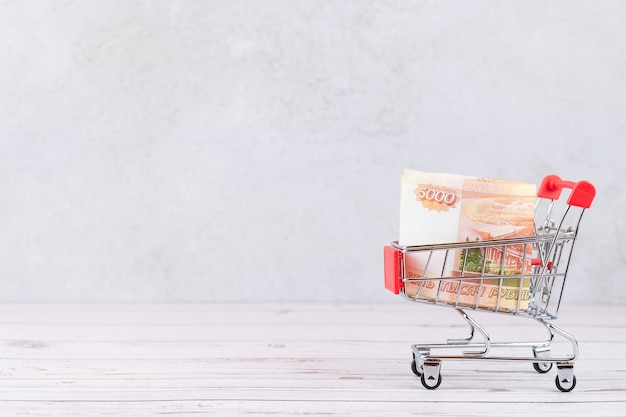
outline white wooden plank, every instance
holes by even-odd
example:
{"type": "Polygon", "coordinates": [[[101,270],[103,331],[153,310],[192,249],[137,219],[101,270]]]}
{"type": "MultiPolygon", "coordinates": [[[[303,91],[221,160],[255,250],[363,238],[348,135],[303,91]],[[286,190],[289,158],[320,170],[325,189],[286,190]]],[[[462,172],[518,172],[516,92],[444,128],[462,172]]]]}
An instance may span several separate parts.
{"type": "Polygon", "coordinates": [[[205,401],[201,400],[179,401],[125,401],[74,402],[70,403],[50,401],[46,402],[3,402],[2,411],[11,416],[25,415],[33,417],[66,416],[70,417],[101,416],[128,416],[139,417],[159,415],[168,416],[255,416],[264,415],[292,417],[297,415],[316,416],[346,416],[369,417],[408,416],[465,416],[504,415],[514,417],[543,416],[586,416],[619,417],[623,416],[623,404],[591,403],[576,403],[562,402],[554,406],[525,399],[516,404],[504,403],[485,403],[478,401],[457,401],[451,402],[431,401],[417,398],[410,401],[401,402],[393,401],[337,401],[261,400],[255,401],[223,400],[205,401]]]}

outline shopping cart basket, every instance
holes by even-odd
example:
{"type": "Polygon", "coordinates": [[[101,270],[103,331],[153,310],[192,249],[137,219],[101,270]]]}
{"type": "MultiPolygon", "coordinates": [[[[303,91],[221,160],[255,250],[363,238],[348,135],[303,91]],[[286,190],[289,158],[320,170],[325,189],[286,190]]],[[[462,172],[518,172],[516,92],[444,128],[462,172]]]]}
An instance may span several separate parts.
{"type": "Polygon", "coordinates": [[[541,183],[535,208],[535,234],[530,237],[412,246],[402,246],[395,242],[384,248],[385,288],[411,301],[455,308],[470,327],[470,335],[465,339],[453,339],[437,344],[416,344],[411,346],[413,357],[411,368],[426,389],[436,389],[441,383],[441,364],[443,360],[493,360],[531,363],[537,372],[546,374],[556,363],[557,373],[555,381],[557,388],[565,393],[573,390],[576,384],[573,367],[578,354],[578,344],[575,337],[547,321],[557,318],[573,248],[584,211],[589,208],[595,196],[595,187],[587,181],[574,182],[561,180],[558,175],[548,175],[541,183]],[[490,312],[533,319],[549,332],[546,340],[527,342],[492,342],[487,330],[467,314],[467,310],[490,312]],[[429,262],[436,264],[441,273],[417,276],[407,272],[406,261],[412,256],[421,256],[426,262],[425,272],[429,262]],[[556,335],[571,343],[571,354],[552,358],[552,343],[556,335]],[[519,351],[515,348],[532,349],[533,355],[495,355],[491,352],[497,348],[500,352],[519,351]],[[514,258],[520,268],[512,275],[506,264],[514,258]],[[479,260],[478,273],[475,264],[471,271],[466,266],[471,256],[479,260]],[[567,200],[560,198],[563,188],[571,189],[567,200]],[[450,267],[456,258],[458,261],[453,274],[450,267]]]}

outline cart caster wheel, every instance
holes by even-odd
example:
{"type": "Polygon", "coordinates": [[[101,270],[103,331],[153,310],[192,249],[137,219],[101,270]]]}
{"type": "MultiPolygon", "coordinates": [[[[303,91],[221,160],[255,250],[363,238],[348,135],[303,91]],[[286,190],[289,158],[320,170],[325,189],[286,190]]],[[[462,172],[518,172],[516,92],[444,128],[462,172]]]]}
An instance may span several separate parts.
{"type": "Polygon", "coordinates": [[[426,389],[433,390],[439,387],[442,381],[442,380],[441,374],[439,374],[437,380],[433,377],[426,378],[425,374],[421,374],[421,382],[422,384],[426,389]]]}
{"type": "Polygon", "coordinates": [[[412,372],[417,376],[419,377],[423,374],[423,370],[422,365],[421,366],[422,361],[419,361],[419,365],[414,352],[412,356],[411,368],[412,372]]]}
{"type": "Polygon", "coordinates": [[[558,374],[555,380],[555,383],[558,389],[563,392],[569,392],[573,390],[575,388],[576,384],[576,377],[572,376],[571,380],[565,379],[562,381],[560,380],[558,374]]]}
{"type": "Polygon", "coordinates": [[[549,372],[552,368],[553,364],[548,362],[540,362],[538,363],[533,363],[533,367],[537,373],[545,373],[549,372]]]}
{"type": "Polygon", "coordinates": [[[422,373],[418,368],[415,359],[413,359],[411,363],[411,369],[414,374],[419,377],[423,376],[422,375],[422,373]]]}

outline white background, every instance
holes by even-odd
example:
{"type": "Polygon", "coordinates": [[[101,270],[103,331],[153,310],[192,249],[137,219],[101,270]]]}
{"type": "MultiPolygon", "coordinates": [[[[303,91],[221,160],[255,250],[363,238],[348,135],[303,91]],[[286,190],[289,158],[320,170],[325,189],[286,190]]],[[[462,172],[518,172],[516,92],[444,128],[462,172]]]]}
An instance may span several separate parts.
{"type": "Polygon", "coordinates": [[[400,180],[403,168],[534,182],[553,172],[569,180],[587,179],[595,184],[599,195],[584,219],[571,267],[565,302],[624,304],[624,156],[620,147],[626,132],[626,3],[622,1],[302,1],[298,0],[230,1],[46,1],[4,0],[0,8],[0,301],[254,302],[261,301],[401,302],[383,287],[382,246],[397,238],[400,180]]]}

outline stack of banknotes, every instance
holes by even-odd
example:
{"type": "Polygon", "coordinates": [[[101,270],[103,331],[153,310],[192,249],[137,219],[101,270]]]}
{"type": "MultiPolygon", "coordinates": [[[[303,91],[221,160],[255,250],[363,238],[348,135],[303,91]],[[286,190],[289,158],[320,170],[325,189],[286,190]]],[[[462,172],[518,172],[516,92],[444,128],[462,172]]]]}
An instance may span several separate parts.
{"type": "MultiPolygon", "coordinates": [[[[442,173],[431,173],[405,169],[401,183],[400,228],[399,245],[406,246],[458,242],[478,241],[529,236],[534,235],[534,206],[536,198],[536,186],[530,183],[489,179],[442,173]]],[[[452,259],[442,251],[420,251],[407,253],[405,260],[407,278],[464,277],[459,280],[441,280],[408,282],[405,291],[410,297],[450,304],[491,309],[525,309],[528,305],[530,279],[518,277],[504,277],[530,273],[531,245],[510,246],[504,251],[497,247],[491,249],[479,248],[456,250],[452,259]]]]}

